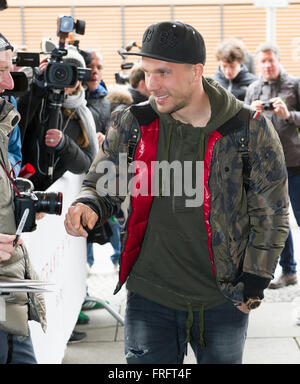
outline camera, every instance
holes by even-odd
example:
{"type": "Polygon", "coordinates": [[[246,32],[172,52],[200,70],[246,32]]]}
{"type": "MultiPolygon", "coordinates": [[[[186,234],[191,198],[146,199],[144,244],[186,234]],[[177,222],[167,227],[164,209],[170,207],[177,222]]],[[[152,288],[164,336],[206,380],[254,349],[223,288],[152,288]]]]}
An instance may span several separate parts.
{"type": "Polygon", "coordinates": [[[75,29],[76,33],[83,35],[85,32],[85,21],[81,20],[76,21],[70,16],[60,16],[57,21],[57,34],[60,38],[59,47],[52,50],[49,62],[44,73],[44,85],[49,88],[55,89],[72,88],[75,86],[78,80],[85,82],[90,80],[91,69],[79,68],[74,64],[63,63],[63,57],[67,55],[67,51],[64,47],[67,35],[75,29]]]}
{"type": "Polygon", "coordinates": [[[30,180],[21,178],[16,178],[15,185],[19,193],[15,194],[14,203],[15,207],[14,209],[16,224],[17,227],[19,223],[26,208],[29,208],[29,214],[24,227],[23,232],[31,232],[35,230],[36,226],[35,217],[36,213],[43,212],[48,214],[52,214],[61,215],[62,212],[63,196],[61,192],[47,192],[33,191],[34,187],[32,182],[30,180]]]}
{"type": "Polygon", "coordinates": [[[85,21],[81,20],[77,20],[76,23],[72,16],[62,16],[57,19],[57,35],[59,36],[60,33],[68,33],[73,32],[74,29],[76,33],[83,35],[85,32],[85,21]]]}
{"type": "Polygon", "coordinates": [[[263,106],[265,111],[270,111],[274,110],[274,108],[273,104],[269,101],[265,102],[263,102],[263,106]]]}
{"type": "Polygon", "coordinates": [[[51,58],[49,63],[46,68],[44,77],[45,85],[49,88],[61,89],[66,88],[73,88],[76,84],[78,80],[85,82],[90,80],[90,75],[91,69],[77,68],[76,65],[57,62],[53,59],[53,51],[51,57],[51,58]]]}
{"type": "Polygon", "coordinates": [[[129,76],[125,71],[130,69],[133,67],[134,63],[127,63],[126,58],[127,58],[126,53],[130,51],[133,47],[135,47],[142,48],[134,41],[132,41],[127,44],[125,48],[121,48],[117,51],[120,56],[122,57],[123,61],[121,65],[121,69],[122,71],[121,73],[117,72],[115,74],[115,80],[117,84],[125,84],[129,83],[129,76]]]}
{"type": "MultiPolygon", "coordinates": [[[[13,79],[14,84],[14,88],[11,90],[6,90],[2,95],[8,96],[12,96],[19,97],[25,94],[28,90],[28,79],[25,73],[21,71],[17,72],[10,72],[13,79]]],[[[12,59],[12,63],[19,67],[29,67],[34,68],[39,66],[40,62],[40,53],[21,52],[17,52],[17,56],[12,59]]]]}

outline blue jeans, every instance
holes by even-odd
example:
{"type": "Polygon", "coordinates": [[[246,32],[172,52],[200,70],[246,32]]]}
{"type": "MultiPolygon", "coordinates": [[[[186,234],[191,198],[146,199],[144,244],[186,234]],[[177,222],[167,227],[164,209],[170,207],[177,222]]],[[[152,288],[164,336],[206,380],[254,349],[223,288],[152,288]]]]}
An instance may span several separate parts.
{"type": "Polygon", "coordinates": [[[93,247],[93,243],[87,243],[87,263],[91,268],[94,263],[93,247]]]}
{"type": "MultiPolygon", "coordinates": [[[[127,302],[125,321],[125,356],[128,364],[182,364],[186,347],[187,325],[188,311],[173,310],[150,301],[135,293],[129,292],[127,302]]],[[[199,312],[193,312],[193,321],[190,333],[190,343],[198,364],[241,364],[248,325],[248,315],[243,313],[229,301],[221,305],[204,311],[204,337],[205,347],[201,347],[199,343],[201,330],[199,312]]]]}
{"type": "MultiPolygon", "coordinates": [[[[293,212],[297,223],[300,227],[300,198],[299,194],[300,188],[300,175],[294,173],[290,170],[288,170],[288,181],[289,195],[293,212]]],[[[279,263],[282,268],[283,274],[296,274],[296,262],[294,256],[294,250],[292,234],[291,230],[289,230],[289,234],[287,239],[283,250],[281,254],[279,263]]]]}
{"type": "MultiPolygon", "coordinates": [[[[112,234],[109,239],[112,246],[114,250],[114,254],[110,256],[110,258],[113,264],[117,264],[119,260],[121,252],[120,232],[121,228],[119,224],[109,220],[108,222],[112,231],[112,234]]],[[[93,246],[93,244],[92,243],[87,243],[87,262],[91,268],[94,263],[93,246]]]]}
{"type": "Polygon", "coordinates": [[[13,335],[6,332],[0,330],[0,364],[37,364],[30,335],[27,337],[13,335]]]}
{"type": "Polygon", "coordinates": [[[110,258],[113,264],[117,264],[119,260],[121,252],[120,232],[121,228],[119,224],[119,223],[114,222],[111,220],[109,220],[109,224],[112,231],[112,234],[110,238],[110,242],[114,250],[114,254],[110,256],[110,258]]]}

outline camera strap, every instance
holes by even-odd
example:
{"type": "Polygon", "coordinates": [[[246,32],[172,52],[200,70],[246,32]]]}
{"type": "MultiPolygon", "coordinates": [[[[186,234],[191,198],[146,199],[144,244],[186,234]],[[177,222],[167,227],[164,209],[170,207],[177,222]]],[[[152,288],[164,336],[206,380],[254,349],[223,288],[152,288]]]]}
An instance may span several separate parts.
{"type": "MultiPolygon", "coordinates": [[[[21,193],[20,192],[15,184],[14,178],[11,176],[11,172],[15,172],[13,170],[13,168],[10,173],[5,166],[5,165],[1,159],[0,162],[0,163],[3,169],[12,185],[15,192],[18,197],[21,197],[21,193]]],[[[15,166],[17,164],[16,162],[15,166]]]]}

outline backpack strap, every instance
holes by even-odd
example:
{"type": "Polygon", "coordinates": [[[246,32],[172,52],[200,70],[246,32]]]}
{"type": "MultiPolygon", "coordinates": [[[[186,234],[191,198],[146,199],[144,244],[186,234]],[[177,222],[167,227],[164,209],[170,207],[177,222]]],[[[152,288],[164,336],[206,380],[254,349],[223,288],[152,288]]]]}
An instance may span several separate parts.
{"type": "MultiPolygon", "coordinates": [[[[145,101],[136,105],[132,105],[130,108],[131,113],[136,117],[137,121],[140,126],[144,125],[148,125],[158,117],[158,116],[151,106],[149,101],[145,101]]],[[[135,155],[136,148],[140,139],[141,134],[138,125],[133,123],[130,128],[129,133],[128,145],[127,158],[128,166],[133,162],[135,155]]]]}
{"type": "Polygon", "coordinates": [[[138,128],[132,125],[130,129],[128,143],[127,157],[127,161],[128,165],[132,164],[134,157],[137,145],[140,137],[138,128]]]}
{"type": "Polygon", "coordinates": [[[234,116],[219,128],[218,132],[223,136],[234,133],[238,151],[242,156],[243,168],[242,175],[243,173],[243,183],[246,191],[248,191],[250,180],[251,164],[249,158],[249,122],[253,112],[250,108],[244,105],[242,109],[234,116]]]}
{"type": "Polygon", "coordinates": [[[245,117],[245,118],[242,122],[241,129],[236,132],[236,137],[238,148],[238,152],[241,153],[243,166],[243,172],[242,170],[243,178],[243,182],[246,192],[247,192],[249,187],[250,181],[251,165],[249,157],[249,131],[250,111],[246,108],[242,110],[245,117]]]}

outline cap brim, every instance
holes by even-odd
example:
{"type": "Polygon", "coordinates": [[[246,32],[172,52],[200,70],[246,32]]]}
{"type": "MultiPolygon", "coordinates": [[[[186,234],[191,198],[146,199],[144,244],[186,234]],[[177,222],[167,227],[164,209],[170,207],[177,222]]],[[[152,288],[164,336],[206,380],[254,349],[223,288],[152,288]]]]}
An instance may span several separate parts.
{"type": "Polygon", "coordinates": [[[121,54],[126,55],[133,55],[145,57],[152,58],[158,60],[169,62],[177,63],[182,64],[188,64],[184,61],[181,61],[175,60],[161,56],[148,53],[136,52],[138,53],[132,52],[124,52],[121,54]]]}

